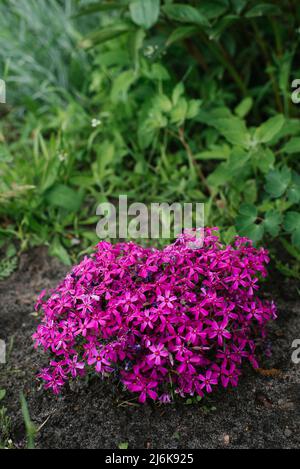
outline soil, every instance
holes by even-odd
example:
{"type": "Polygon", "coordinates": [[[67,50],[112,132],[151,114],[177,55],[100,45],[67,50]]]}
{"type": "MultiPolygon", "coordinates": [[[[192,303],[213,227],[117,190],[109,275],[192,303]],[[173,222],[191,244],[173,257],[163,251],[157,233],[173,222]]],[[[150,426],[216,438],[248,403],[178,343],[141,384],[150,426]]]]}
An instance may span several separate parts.
{"type": "Polygon", "coordinates": [[[300,448],[300,366],[292,363],[292,342],[300,336],[300,298],[296,286],[287,281],[270,282],[265,294],[275,296],[279,309],[279,318],[271,327],[269,338],[273,345],[273,355],[267,359],[262,359],[260,373],[247,367],[237,389],[219,392],[199,404],[186,405],[183,401],[166,407],[151,404],[134,406],[129,397],[112,388],[110,384],[96,379],[89,382],[84,381],[67,389],[59,399],[43,389],[36,379],[36,374],[44,361],[45,357],[33,349],[31,338],[39,320],[33,314],[33,306],[36,295],[42,288],[55,286],[67,270],[56,259],[48,257],[46,249],[39,248],[21,256],[19,268],[8,280],[0,282],[1,307],[0,312],[0,337],[9,344],[8,364],[0,366],[0,389],[5,387],[7,394],[1,405],[5,405],[12,422],[12,439],[14,447],[21,448],[27,445],[22,414],[20,409],[19,392],[23,391],[27,401],[32,421],[40,428],[36,440],[36,448],[117,448],[122,443],[127,443],[130,449],[253,448],[300,448]]]}

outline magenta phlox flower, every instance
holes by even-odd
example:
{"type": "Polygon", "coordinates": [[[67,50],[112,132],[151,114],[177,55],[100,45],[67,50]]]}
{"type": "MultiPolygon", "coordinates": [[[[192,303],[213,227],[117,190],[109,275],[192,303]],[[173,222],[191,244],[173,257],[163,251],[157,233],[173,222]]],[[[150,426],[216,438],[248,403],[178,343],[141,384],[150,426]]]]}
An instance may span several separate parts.
{"type": "Polygon", "coordinates": [[[43,291],[37,299],[36,310],[41,316],[36,331],[32,336],[35,348],[40,347],[49,357],[49,367],[43,369],[38,376],[44,383],[46,388],[58,394],[68,381],[79,378],[87,373],[113,379],[135,395],[143,404],[148,398],[167,404],[175,393],[183,397],[196,395],[202,397],[220,387],[236,386],[245,362],[258,368],[258,351],[265,350],[262,346],[266,336],[268,323],[277,317],[275,304],[259,295],[260,280],[267,275],[266,265],[269,261],[267,250],[255,248],[252,242],[244,238],[237,238],[234,245],[222,246],[214,229],[206,229],[203,244],[197,244],[193,232],[183,233],[170,245],[161,250],[139,246],[133,242],[112,244],[102,240],[90,256],[85,258],[67,274],[57,287],[49,292],[43,291]]]}

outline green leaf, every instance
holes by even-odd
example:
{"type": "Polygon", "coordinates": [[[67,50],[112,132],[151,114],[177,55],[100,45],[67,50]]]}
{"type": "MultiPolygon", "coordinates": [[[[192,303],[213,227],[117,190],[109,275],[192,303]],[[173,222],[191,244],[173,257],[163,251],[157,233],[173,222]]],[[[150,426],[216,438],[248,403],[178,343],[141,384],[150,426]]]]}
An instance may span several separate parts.
{"type": "Polygon", "coordinates": [[[217,24],[212,27],[209,32],[209,39],[212,40],[216,40],[218,41],[225,30],[232,25],[235,21],[239,20],[239,16],[235,15],[228,15],[218,20],[217,24]]]}
{"type": "Polygon", "coordinates": [[[274,117],[271,118],[265,122],[259,127],[257,128],[255,133],[254,136],[254,140],[259,143],[267,143],[273,139],[281,130],[285,122],[285,119],[283,115],[279,114],[274,117]]]}
{"type": "Polygon", "coordinates": [[[246,237],[250,239],[255,242],[260,242],[264,235],[264,228],[263,224],[254,224],[252,225],[246,226],[243,228],[239,230],[239,234],[244,237],[246,237]]]}
{"type": "Polygon", "coordinates": [[[228,8],[228,2],[225,0],[201,0],[201,3],[198,8],[198,11],[202,13],[208,20],[215,19],[224,14],[228,8]]]}
{"type": "Polygon", "coordinates": [[[178,125],[182,125],[187,116],[188,108],[188,104],[187,100],[183,97],[180,97],[177,103],[172,110],[170,114],[171,122],[174,123],[178,125]]]}
{"type": "Polygon", "coordinates": [[[188,111],[187,109],[186,119],[194,119],[197,115],[201,106],[202,102],[201,100],[197,100],[196,99],[188,101],[188,111]]]}
{"type": "Polygon", "coordinates": [[[239,211],[239,215],[236,220],[236,226],[238,231],[241,236],[244,236],[249,238],[256,242],[261,240],[263,236],[264,232],[264,228],[263,224],[256,224],[258,214],[257,209],[254,205],[250,204],[242,204],[239,211]]]}
{"type": "Polygon", "coordinates": [[[257,151],[253,153],[253,157],[252,155],[254,165],[263,173],[265,174],[269,172],[273,168],[275,161],[275,156],[273,152],[268,148],[266,148],[258,147],[257,151]]]}
{"type": "Polygon", "coordinates": [[[278,236],[278,235],[280,231],[280,226],[282,222],[282,218],[283,218],[281,213],[275,210],[271,210],[266,213],[264,221],[264,225],[266,232],[273,236],[274,237],[278,236]]]}
{"type": "Polygon", "coordinates": [[[0,401],[4,399],[6,395],[6,390],[2,389],[0,389],[0,401]]]}
{"type": "Polygon", "coordinates": [[[242,204],[240,208],[239,212],[242,217],[245,217],[250,220],[250,223],[252,223],[256,221],[257,215],[257,208],[252,204],[242,204]]]}
{"type": "Polygon", "coordinates": [[[273,198],[277,198],[282,196],[286,191],[291,180],[291,172],[289,168],[283,166],[282,170],[276,169],[269,172],[266,177],[266,181],[265,188],[266,192],[272,196],[273,198]]]}
{"type": "Polygon", "coordinates": [[[248,0],[231,0],[230,4],[231,3],[233,7],[235,12],[239,14],[240,14],[247,4],[248,2],[248,0]]]}
{"type": "Polygon", "coordinates": [[[248,11],[245,15],[245,17],[249,18],[262,17],[260,16],[271,15],[276,15],[280,14],[280,9],[277,5],[273,5],[268,3],[262,3],[257,5],[256,5],[248,11]]]}
{"type": "Polygon", "coordinates": [[[129,442],[123,442],[119,444],[118,447],[120,449],[128,449],[129,444],[127,443],[129,442]]]}
{"type": "Polygon", "coordinates": [[[198,31],[197,27],[193,26],[183,26],[175,29],[170,35],[166,43],[167,47],[178,41],[188,38],[192,36],[198,31]]]}
{"type": "Polygon", "coordinates": [[[253,99],[250,97],[245,97],[241,102],[235,109],[235,113],[238,117],[243,118],[249,113],[253,105],[253,99]]]}
{"type": "Polygon", "coordinates": [[[116,24],[105,27],[98,31],[92,33],[85,38],[80,42],[80,47],[87,49],[95,46],[115,38],[128,32],[132,30],[132,25],[125,23],[116,24]]]}
{"type": "Polygon", "coordinates": [[[195,24],[201,26],[208,26],[210,25],[205,15],[195,8],[189,5],[182,4],[178,3],[173,3],[175,4],[170,4],[162,6],[162,10],[166,15],[169,19],[180,22],[190,24],[195,24]]]}
{"type": "Polygon", "coordinates": [[[292,212],[292,211],[287,213],[285,218],[284,227],[286,231],[292,234],[292,241],[294,245],[298,248],[300,248],[300,213],[298,212],[292,212]]]}
{"type": "Polygon", "coordinates": [[[137,76],[134,71],[135,70],[126,70],[118,75],[114,80],[111,92],[111,100],[114,102],[122,101],[126,101],[128,93],[129,90],[132,84],[136,81],[137,77],[137,76]]]}
{"type": "Polygon", "coordinates": [[[294,137],[282,147],[282,152],[286,153],[287,154],[294,154],[299,153],[300,155],[300,137],[294,137]]]}
{"type": "Polygon", "coordinates": [[[300,201],[300,175],[294,172],[292,176],[292,184],[288,190],[287,194],[288,196],[289,202],[291,202],[293,204],[299,203],[300,201]]]}
{"type": "Polygon", "coordinates": [[[50,205],[64,209],[71,212],[76,212],[80,209],[82,201],[82,193],[75,190],[65,185],[61,184],[57,184],[47,192],[45,196],[46,200],[50,205]]]}
{"type": "Polygon", "coordinates": [[[137,25],[147,29],[151,28],[157,21],[159,16],[160,10],[160,0],[135,0],[131,2],[129,7],[132,21],[137,25]]]}
{"type": "Polygon", "coordinates": [[[52,242],[49,248],[49,251],[50,255],[57,257],[63,263],[68,266],[71,265],[71,260],[65,248],[64,247],[61,243],[58,237],[56,236],[52,242]]]}
{"type": "Polygon", "coordinates": [[[197,153],[194,157],[197,160],[227,160],[230,154],[230,150],[229,146],[225,145],[221,146],[218,146],[210,150],[208,150],[197,153]]]}
{"type": "Polygon", "coordinates": [[[127,8],[125,7],[127,6],[121,3],[113,2],[95,2],[97,3],[88,4],[80,8],[79,13],[74,17],[79,17],[85,15],[90,15],[88,14],[96,13],[102,11],[108,11],[127,8]]]}
{"type": "Polygon", "coordinates": [[[250,142],[250,136],[247,129],[244,121],[237,117],[233,116],[232,117],[215,119],[217,120],[212,121],[212,125],[225,137],[228,142],[234,145],[238,145],[248,149],[250,142]]]}
{"type": "Polygon", "coordinates": [[[174,106],[176,106],[179,100],[184,93],[185,89],[184,90],[184,86],[182,82],[179,82],[174,89],[172,95],[172,101],[174,106]]]}

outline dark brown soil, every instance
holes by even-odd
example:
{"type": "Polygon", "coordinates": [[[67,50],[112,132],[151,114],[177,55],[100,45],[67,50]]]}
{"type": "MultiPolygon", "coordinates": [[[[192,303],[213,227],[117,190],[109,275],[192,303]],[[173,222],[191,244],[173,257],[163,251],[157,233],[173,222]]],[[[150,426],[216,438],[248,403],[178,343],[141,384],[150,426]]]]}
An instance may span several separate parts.
{"type": "Polygon", "coordinates": [[[288,281],[284,283],[278,282],[268,286],[278,300],[280,317],[272,327],[269,337],[273,344],[273,356],[260,364],[264,368],[260,373],[247,368],[238,389],[219,393],[197,405],[187,405],[182,403],[161,407],[153,405],[133,406],[126,403],[127,396],[113,389],[110,384],[95,380],[74,385],[58,399],[41,388],[35,377],[45,358],[32,348],[31,336],[37,325],[37,318],[32,315],[35,296],[42,288],[54,286],[65,273],[65,269],[57,260],[48,257],[44,249],[37,249],[22,256],[18,271],[8,280],[0,282],[0,337],[12,346],[7,365],[0,365],[0,388],[7,389],[7,395],[1,404],[6,406],[12,421],[12,442],[17,447],[23,447],[26,443],[23,420],[20,409],[19,394],[22,390],[26,396],[32,420],[40,428],[35,444],[39,448],[118,448],[120,443],[128,443],[130,448],[190,449],[197,448],[300,448],[300,365],[293,364],[291,360],[293,339],[300,338],[300,299],[295,286],[291,286],[288,281]]]}

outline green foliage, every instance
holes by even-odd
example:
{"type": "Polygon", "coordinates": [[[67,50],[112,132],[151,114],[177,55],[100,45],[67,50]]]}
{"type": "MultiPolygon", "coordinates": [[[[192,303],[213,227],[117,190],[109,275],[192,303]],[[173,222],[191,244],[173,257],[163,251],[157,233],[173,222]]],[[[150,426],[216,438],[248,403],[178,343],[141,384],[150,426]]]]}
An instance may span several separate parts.
{"type": "MultiPolygon", "coordinates": [[[[16,251],[13,245],[11,243],[7,248],[4,256],[0,261],[0,281],[10,277],[11,274],[16,270],[18,262],[18,259],[16,255],[16,251]]],[[[0,393],[0,401],[1,399],[1,391],[0,393]]]]}
{"type": "Polygon", "coordinates": [[[1,401],[3,401],[6,395],[6,391],[4,389],[0,389],[0,449],[7,449],[12,447],[12,443],[10,439],[11,427],[11,420],[9,416],[7,414],[7,408],[1,405],[1,401]]]}
{"type": "Polygon", "coordinates": [[[50,252],[68,264],[97,241],[95,209],[99,202],[113,200],[120,194],[128,194],[129,201],[152,202],[206,202],[206,224],[220,226],[224,240],[229,243],[238,232],[270,247],[277,259],[277,245],[284,246],[287,257],[294,259],[284,273],[296,272],[300,254],[299,206],[300,202],[300,141],[299,106],[291,101],[292,80],[300,77],[300,68],[295,57],[299,42],[300,7],[295,1],[259,2],[246,0],[174,1],[145,0],[78,2],[67,0],[42,2],[22,1],[3,1],[0,7],[0,37],[5,39],[5,47],[0,53],[0,68],[10,91],[9,106],[1,108],[0,131],[0,235],[4,240],[17,238],[23,250],[30,245],[49,244],[50,252]]]}
{"type": "Polygon", "coordinates": [[[31,420],[28,408],[27,402],[23,393],[21,391],[20,396],[21,408],[25,426],[27,438],[27,448],[30,449],[34,449],[35,447],[35,439],[37,432],[37,430],[35,426],[31,420]]]}

